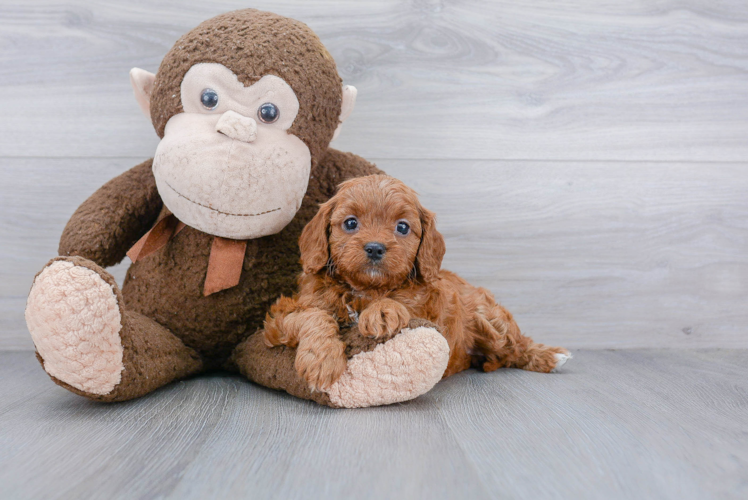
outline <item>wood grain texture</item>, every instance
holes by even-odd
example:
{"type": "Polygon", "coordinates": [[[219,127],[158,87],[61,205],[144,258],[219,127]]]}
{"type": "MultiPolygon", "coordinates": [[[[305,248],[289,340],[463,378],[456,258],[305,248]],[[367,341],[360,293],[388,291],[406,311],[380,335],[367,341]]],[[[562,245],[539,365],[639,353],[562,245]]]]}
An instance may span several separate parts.
{"type": "MultiPolygon", "coordinates": [[[[744,161],[748,154],[748,4],[742,0],[694,1],[577,0],[558,2],[400,0],[320,1],[313,2],[262,0],[251,5],[298,18],[316,30],[337,61],[345,81],[360,88],[358,105],[339,141],[340,148],[377,158],[426,158],[611,160],[744,161]]],[[[0,5],[0,62],[6,70],[0,73],[0,156],[150,156],[157,140],[148,122],[140,114],[129,89],[128,72],[134,65],[155,72],[163,55],[183,32],[218,13],[248,5],[238,1],[30,1],[0,5]]]]}
{"type": "Polygon", "coordinates": [[[379,161],[379,166],[419,190],[426,205],[436,211],[448,248],[443,267],[454,270],[474,284],[489,288],[515,315],[523,331],[539,341],[573,347],[694,347],[701,346],[748,347],[748,301],[748,164],[697,164],[564,162],[428,161],[379,161]]]}
{"type": "Polygon", "coordinates": [[[237,377],[207,376],[172,385],[137,401],[108,405],[92,403],[51,384],[30,353],[0,353],[0,498],[228,498],[433,498],[583,498],[739,499],[748,496],[748,438],[744,430],[748,415],[748,350],[629,350],[625,351],[579,351],[561,373],[546,375],[507,369],[488,374],[470,371],[446,380],[424,396],[406,404],[362,410],[334,410],[253,385],[237,377]]]}
{"type": "MultiPolygon", "coordinates": [[[[748,334],[748,44],[748,3],[741,0],[572,0],[564,1],[459,0],[255,1],[251,6],[298,18],[313,27],[331,51],[346,83],[359,87],[358,104],[335,147],[361,154],[420,191],[424,204],[436,212],[448,246],[445,267],[492,291],[536,340],[575,348],[666,347],[670,349],[579,352],[560,374],[544,375],[506,369],[488,375],[469,371],[442,382],[426,395],[406,404],[362,410],[331,410],[253,385],[240,378],[217,374],[174,384],[140,400],[110,406],[88,402],[52,384],[34,358],[22,313],[33,276],[56,251],[61,229],[77,206],[108,179],[153,155],[158,138],[135,104],[127,78],[131,66],[154,71],[178,36],[214,14],[250,5],[240,1],[152,0],[145,1],[29,0],[0,4],[0,324],[0,499],[171,498],[586,498],[741,499],[748,497],[748,349],[748,334]]],[[[121,283],[127,262],[112,270],[121,283]]]]}
{"type": "MultiPolygon", "coordinates": [[[[425,205],[436,212],[448,246],[444,267],[460,274],[472,283],[492,290],[500,301],[514,313],[522,329],[538,341],[570,347],[748,347],[748,307],[748,164],[711,164],[377,160],[378,166],[417,189],[425,205]]],[[[32,349],[23,318],[23,307],[33,277],[56,252],[58,239],[69,216],[84,199],[108,179],[142,160],[125,159],[7,159],[0,175],[6,194],[0,201],[0,212],[9,215],[0,219],[0,266],[4,270],[0,288],[0,350],[32,349]]],[[[120,282],[128,263],[114,270],[120,282]]]]}
{"type": "MultiPolygon", "coordinates": [[[[34,349],[25,324],[24,313],[26,299],[34,277],[49,260],[57,255],[59,239],[67,220],[81,203],[105,182],[142,161],[129,159],[1,159],[0,180],[0,267],[0,350],[34,349]]],[[[113,273],[122,283],[127,264],[116,267],[113,273]]]]}

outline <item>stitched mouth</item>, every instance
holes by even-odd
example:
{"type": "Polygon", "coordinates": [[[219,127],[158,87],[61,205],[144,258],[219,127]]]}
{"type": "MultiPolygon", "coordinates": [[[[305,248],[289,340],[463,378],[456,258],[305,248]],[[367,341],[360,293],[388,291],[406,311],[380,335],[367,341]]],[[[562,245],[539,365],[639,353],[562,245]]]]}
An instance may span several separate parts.
{"type": "Polygon", "coordinates": [[[225,215],[241,217],[251,217],[258,216],[282,210],[280,207],[265,211],[257,213],[249,214],[234,213],[226,212],[212,208],[203,204],[193,200],[185,196],[175,189],[168,181],[164,181],[169,188],[176,193],[179,197],[183,198],[191,203],[195,204],[199,206],[218,213],[225,215]]]}

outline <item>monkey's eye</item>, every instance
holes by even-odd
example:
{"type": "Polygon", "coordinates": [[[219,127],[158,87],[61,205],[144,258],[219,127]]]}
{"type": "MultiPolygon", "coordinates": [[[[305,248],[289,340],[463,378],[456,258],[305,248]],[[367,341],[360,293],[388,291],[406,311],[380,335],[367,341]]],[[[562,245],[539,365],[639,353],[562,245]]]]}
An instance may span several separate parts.
{"type": "Polygon", "coordinates": [[[358,220],[354,217],[348,217],[343,223],[343,229],[347,232],[353,232],[357,230],[358,228],[358,220]]]}
{"type": "Polygon", "coordinates": [[[211,89],[207,88],[202,91],[201,96],[201,102],[204,107],[209,110],[213,110],[217,107],[219,98],[217,92],[211,89]]]}
{"type": "Polygon", "coordinates": [[[408,223],[404,221],[399,221],[396,227],[396,231],[400,234],[404,236],[409,234],[410,230],[410,227],[408,223]]]}
{"type": "Polygon", "coordinates": [[[272,123],[278,120],[280,112],[278,108],[275,104],[271,103],[264,103],[258,110],[258,116],[261,121],[265,123],[272,123]]]}

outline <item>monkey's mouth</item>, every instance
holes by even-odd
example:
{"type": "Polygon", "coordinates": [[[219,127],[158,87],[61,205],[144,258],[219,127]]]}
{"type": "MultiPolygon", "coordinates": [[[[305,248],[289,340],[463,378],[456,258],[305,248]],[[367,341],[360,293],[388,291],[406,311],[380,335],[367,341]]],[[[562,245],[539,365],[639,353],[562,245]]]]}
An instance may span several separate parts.
{"type": "Polygon", "coordinates": [[[225,215],[231,216],[242,217],[253,217],[263,215],[281,210],[280,207],[265,211],[257,213],[252,213],[248,214],[242,213],[234,213],[226,212],[216,209],[193,200],[184,195],[175,189],[168,181],[164,180],[165,184],[176,194],[180,197],[183,198],[189,202],[212,211],[225,215]]]}

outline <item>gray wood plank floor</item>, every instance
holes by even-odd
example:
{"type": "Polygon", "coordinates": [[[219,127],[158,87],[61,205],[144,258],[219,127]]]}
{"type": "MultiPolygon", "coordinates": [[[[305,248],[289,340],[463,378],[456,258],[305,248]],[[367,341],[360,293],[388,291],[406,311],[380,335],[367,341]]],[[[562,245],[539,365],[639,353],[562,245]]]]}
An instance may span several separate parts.
{"type": "MultiPolygon", "coordinates": [[[[33,275],[54,255],[61,229],[78,204],[108,179],[153,155],[158,138],[135,104],[127,78],[131,66],[156,71],[161,58],[182,33],[215,14],[250,5],[239,0],[101,0],[0,1],[0,499],[188,498],[748,498],[748,349],[748,247],[748,3],[742,0],[579,0],[557,1],[467,0],[256,0],[251,6],[298,18],[316,30],[335,58],[344,81],[360,89],[357,106],[334,147],[362,155],[419,190],[426,205],[436,211],[449,248],[444,266],[493,291],[535,339],[576,348],[651,348],[616,351],[579,350],[560,374],[542,375],[507,369],[493,374],[463,373],[439,384],[428,395],[406,404],[362,410],[331,410],[256,386],[222,373],[177,383],[137,401],[109,406],[90,403],[52,384],[34,359],[22,312],[33,275]]],[[[126,263],[112,271],[121,281],[126,263]]]]}
{"type": "Polygon", "coordinates": [[[201,377],[174,384],[137,401],[113,405],[94,404],[51,384],[31,353],[0,353],[0,498],[187,498],[541,498],[657,498],[666,499],[747,498],[748,490],[748,350],[629,350],[621,351],[576,351],[574,360],[558,373],[547,375],[506,369],[489,374],[466,372],[438,384],[429,394],[406,404],[362,410],[332,410],[254,385],[238,377],[219,375],[201,377]]]}

